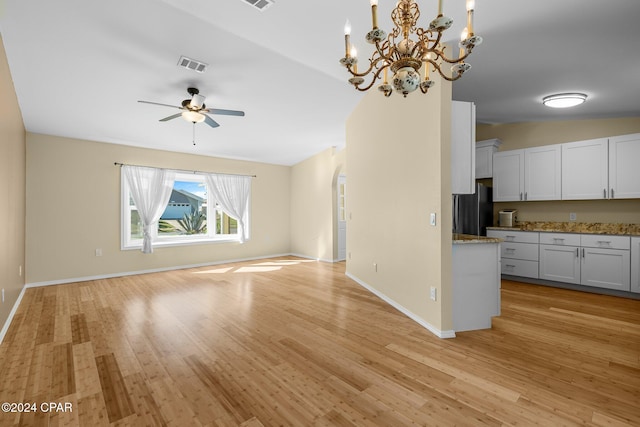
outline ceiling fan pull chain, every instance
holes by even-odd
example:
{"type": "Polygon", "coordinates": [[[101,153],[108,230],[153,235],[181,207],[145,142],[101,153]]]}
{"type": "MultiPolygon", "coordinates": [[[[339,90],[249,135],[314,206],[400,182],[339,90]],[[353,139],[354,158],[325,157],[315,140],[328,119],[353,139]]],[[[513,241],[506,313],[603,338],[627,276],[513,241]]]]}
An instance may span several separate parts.
{"type": "Polygon", "coordinates": [[[193,124],[193,136],[192,138],[194,147],[196,145],[195,140],[195,121],[193,124]]]}

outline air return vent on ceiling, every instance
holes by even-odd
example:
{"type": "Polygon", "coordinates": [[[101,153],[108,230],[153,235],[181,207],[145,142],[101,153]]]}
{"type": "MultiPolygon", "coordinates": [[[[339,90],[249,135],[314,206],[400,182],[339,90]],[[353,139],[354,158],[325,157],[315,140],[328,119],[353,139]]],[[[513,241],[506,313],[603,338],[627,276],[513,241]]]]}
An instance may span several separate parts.
{"type": "Polygon", "coordinates": [[[192,59],[188,58],[184,56],[181,56],[178,63],[178,66],[191,70],[201,73],[205,73],[208,64],[192,59]]]}
{"type": "Polygon", "coordinates": [[[273,5],[275,1],[273,0],[241,0],[244,2],[262,11],[266,10],[267,9],[272,5],[273,5]]]}

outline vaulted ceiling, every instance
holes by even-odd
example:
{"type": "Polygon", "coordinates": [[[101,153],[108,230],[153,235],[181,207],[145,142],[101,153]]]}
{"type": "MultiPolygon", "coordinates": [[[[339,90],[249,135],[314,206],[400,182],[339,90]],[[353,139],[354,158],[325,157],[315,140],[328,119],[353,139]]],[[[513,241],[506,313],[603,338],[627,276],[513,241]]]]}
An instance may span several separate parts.
{"type": "MultiPolygon", "coordinates": [[[[114,0],[106,2],[79,0],[5,0],[0,15],[0,28],[26,129],[32,132],[189,153],[290,165],[332,146],[344,146],[344,122],[363,95],[348,85],[346,72],[337,61],[344,53],[342,28],[347,17],[353,24],[352,39],[364,59],[372,48],[363,41],[371,23],[368,0],[276,0],[274,5],[261,12],[240,0],[114,0]],[[191,85],[200,89],[208,107],[244,110],[246,117],[215,116],[221,126],[214,129],[199,123],[195,128],[196,146],[192,144],[193,125],[179,118],[165,123],[158,120],[178,111],[167,107],[137,103],[144,100],[179,106],[191,85]],[[208,70],[201,74],[176,66],[181,55],[208,63],[208,70]]],[[[477,0],[474,29],[485,40],[470,56],[471,70],[453,85],[453,99],[476,102],[478,122],[497,123],[640,116],[640,55],[636,54],[640,33],[640,2],[636,0],[539,0],[533,1],[477,0]],[[589,95],[587,103],[568,111],[545,108],[540,101],[545,94],[578,91],[589,95]]],[[[465,0],[444,0],[444,13],[455,20],[447,34],[454,41],[465,24],[465,0]]],[[[423,27],[435,16],[437,0],[418,0],[422,14],[420,22],[423,27]]],[[[379,0],[380,26],[389,30],[393,0],[379,0]]]]}

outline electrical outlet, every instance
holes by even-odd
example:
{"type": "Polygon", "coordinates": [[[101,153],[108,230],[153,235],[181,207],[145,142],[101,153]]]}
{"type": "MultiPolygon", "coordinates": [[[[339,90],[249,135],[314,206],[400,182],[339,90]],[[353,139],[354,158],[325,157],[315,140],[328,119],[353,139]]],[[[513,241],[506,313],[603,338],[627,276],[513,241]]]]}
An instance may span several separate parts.
{"type": "Polygon", "coordinates": [[[431,226],[435,226],[436,224],[436,213],[431,213],[430,216],[430,224],[431,226]]]}
{"type": "Polygon", "coordinates": [[[377,263],[373,263],[374,271],[377,272],[378,270],[378,268],[377,263]]]}
{"type": "Polygon", "coordinates": [[[95,256],[97,257],[101,257],[102,255],[102,249],[100,248],[96,248],[95,251],[95,256]]]}
{"type": "Polygon", "coordinates": [[[22,265],[19,265],[19,277],[22,277],[22,265]]]}
{"type": "Polygon", "coordinates": [[[432,286],[430,289],[430,298],[432,301],[436,301],[437,299],[437,288],[436,288],[432,286]]]}
{"type": "Polygon", "coordinates": [[[575,221],[577,220],[577,216],[576,213],[570,213],[569,218],[570,221],[575,221]]]}

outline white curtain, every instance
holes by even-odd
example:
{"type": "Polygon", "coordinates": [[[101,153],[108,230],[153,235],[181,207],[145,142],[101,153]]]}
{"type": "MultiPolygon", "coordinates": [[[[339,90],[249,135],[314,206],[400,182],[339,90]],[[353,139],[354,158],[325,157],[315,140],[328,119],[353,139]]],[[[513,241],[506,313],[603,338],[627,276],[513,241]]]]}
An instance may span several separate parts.
{"type": "Polygon", "coordinates": [[[127,180],[132,197],[137,209],[143,225],[143,241],[142,252],[146,254],[153,252],[152,242],[156,232],[158,222],[168,203],[171,196],[175,178],[175,172],[169,170],[125,165],[121,167],[127,180]]]}
{"type": "Polygon", "coordinates": [[[237,220],[240,238],[242,244],[248,237],[248,231],[249,199],[251,191],[251,176],[234,175],[208,174],[205,175],[208,189],[223,212],[229,216],[237,220]]]}

